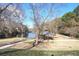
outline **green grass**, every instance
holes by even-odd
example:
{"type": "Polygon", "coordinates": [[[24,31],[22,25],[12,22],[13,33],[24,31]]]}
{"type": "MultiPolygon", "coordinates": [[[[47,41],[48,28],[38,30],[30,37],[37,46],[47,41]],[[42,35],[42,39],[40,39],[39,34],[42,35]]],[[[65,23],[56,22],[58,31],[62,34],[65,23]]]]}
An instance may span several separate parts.
{"type": "Polygon", "coordinates": [[[20,49],[11,49],[8,48],[0,50],[0,55],[3,56],[69,56],[67,55],[72,56],[79,56],[79,50],[71,51],[49,51],[37,50],[32,50],[20,49]]]}
{"type": "Polygon", "coordinates": [[[26,38],[20,38],[14,37],[16,38],[10,38],[0,39],[0,44],[4,44],[17,41],[25,39],[26,38]]]}

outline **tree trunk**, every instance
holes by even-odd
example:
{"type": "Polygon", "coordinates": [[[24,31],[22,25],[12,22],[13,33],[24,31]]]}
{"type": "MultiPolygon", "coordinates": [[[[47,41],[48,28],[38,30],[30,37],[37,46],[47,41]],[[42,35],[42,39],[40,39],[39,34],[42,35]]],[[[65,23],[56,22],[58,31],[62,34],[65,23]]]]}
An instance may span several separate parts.
{"type": "Polygon", "coordinates": [[[24,36],[23,31],[21,34],[22,39],[24,36]]]}
{"type": "Polygon", "coordinates": [[[7,32],[5,35],[6,39],[8,36],[7,32]]]}
{"type": "Polygon", "coordinates": [[[36,42],[35,44],[38,44],[38,42],[40,38],[39,39],[40,31],[38,28],[36,32],[37,33],[36,42]]]}

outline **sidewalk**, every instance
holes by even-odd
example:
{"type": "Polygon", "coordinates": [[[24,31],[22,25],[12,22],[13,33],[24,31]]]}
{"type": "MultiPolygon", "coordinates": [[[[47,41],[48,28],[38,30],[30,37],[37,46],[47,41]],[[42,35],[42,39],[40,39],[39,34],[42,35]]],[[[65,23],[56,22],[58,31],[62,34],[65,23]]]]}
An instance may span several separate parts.
{"type": "Polygon", "coordinates": [[[17,43],[25,41],[26,40],[22,40],[18,41],[7,43],[0,45],[0,49],[2,49],[15,45],[17,43]]]}

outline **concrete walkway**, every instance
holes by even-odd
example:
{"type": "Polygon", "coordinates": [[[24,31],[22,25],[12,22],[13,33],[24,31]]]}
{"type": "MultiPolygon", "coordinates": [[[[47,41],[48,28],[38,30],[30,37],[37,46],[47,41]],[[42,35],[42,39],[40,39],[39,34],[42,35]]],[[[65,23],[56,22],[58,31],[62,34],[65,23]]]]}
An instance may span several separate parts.
{"type": "Polygon", "coordinates": [[[1,49],[7,48],[17,44],[18,43],[25,41],[26,40],[19,40],[21,41],[11,42],[12,43],[2,45],[0,48],[1,49]]]}
{"type": "Polygon", "coordinates": [[[0,47],[0,49],[2,49],[13,46],[14,45],[16,44],[9,44],[11,45],[7,45],[0,47]]]}

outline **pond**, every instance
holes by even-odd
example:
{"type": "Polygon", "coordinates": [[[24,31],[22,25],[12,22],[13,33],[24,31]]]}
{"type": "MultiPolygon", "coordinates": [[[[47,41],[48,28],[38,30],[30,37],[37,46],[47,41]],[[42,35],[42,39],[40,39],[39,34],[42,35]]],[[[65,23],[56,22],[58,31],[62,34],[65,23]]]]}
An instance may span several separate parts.
{"type": "Polygon", "coordinates": [[[36,33],[32,32],[29,32],[27,38],[32,39],[34,39],[36,37],[36,33]]]}
{"type": "MultiPolygon", "coordinates": [[[[32,39],[33,39],[37,36],[35,32],[29,32],[27,38],[32,39]]],[[[43,32],[44,35],[49,35],[50,36],[55,34],[53,33],[47,32],[43,32]]]]}

